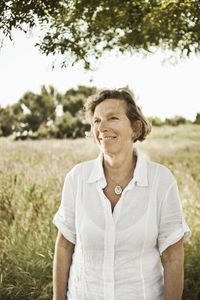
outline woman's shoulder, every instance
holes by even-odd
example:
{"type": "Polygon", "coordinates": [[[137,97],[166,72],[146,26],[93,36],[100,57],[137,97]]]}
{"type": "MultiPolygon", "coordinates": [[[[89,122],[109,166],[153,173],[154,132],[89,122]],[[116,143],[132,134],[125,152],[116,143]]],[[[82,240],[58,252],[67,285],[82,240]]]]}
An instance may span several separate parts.
{"type": "Polygon", "coordinates": [[[160,183],[172,184],[176,182],[176,180],[173,174],[172,170],[171,170],[166,166],[157,162],[153,161],[147,160],[148,172],[149,177],[151,177],[153,181],[156,181],[160,183]]]}
{"type": "Polygon", "coordinates": [[[80,162],[72,167],[72,169],[67,173],[67,177],[77,178],[79,177],[83,177],[84,174],[84,177],[90,174],[94,167],[96,163],[96,159],[94,159],[92,160],[84,161],[80,162]]]}

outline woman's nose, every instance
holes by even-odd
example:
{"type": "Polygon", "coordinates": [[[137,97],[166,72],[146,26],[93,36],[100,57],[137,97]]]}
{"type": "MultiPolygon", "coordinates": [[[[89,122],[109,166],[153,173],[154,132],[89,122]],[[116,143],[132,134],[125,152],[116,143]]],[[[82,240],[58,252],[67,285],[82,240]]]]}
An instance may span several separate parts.
{"type": "Polygon", "coordinates": [[[106,121],[103,121],[103,120],[99,123],[98,130],[101,132],[105,132],[107,129],[106,121]]]}

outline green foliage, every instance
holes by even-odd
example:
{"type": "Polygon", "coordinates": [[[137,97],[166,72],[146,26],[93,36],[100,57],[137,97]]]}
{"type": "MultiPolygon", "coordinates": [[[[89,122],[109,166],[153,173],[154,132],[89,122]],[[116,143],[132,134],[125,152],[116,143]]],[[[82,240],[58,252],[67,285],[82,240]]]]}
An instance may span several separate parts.
{"type": "Polygon", "coordinates": [[[13,117],[11,113],[11,111],[9,107],[5,108],[7,109],[1,108],[0,109],[0,120],[1,128],[1,132],[0,132],[2,136],[8,136],[12,133],[13,117]]]}
{"type": "Polygon", "coordinates": [[[71,89],[66,92],[62,99],[63,109],[64,112],[68,111],[73,115],[71,116],[75,116],[79,113],[80,116],[80,111],[82,110],[85,103],[88,97],[97,92],[97,89],[94,87],[77,86],[79,87],[76,89],[71,89]]]}
{"type": "Polygon", "coordinates": [[[167,125],[176,126],[177,126],[181,124],[186,124],[188,122],[187,119],[181,116],[176,116],[173,118],[167,118],[166,117],[165,122],[167,125]]]}
{"type": "Polygon", "coordinates": [[[76,96],[64,97],[63,106],[63,111],[66,112],[70,112],[71,114],[71,115],[75,116],[77,112],[83,108],[84,102],[85,99],[83,95],[78,95],[78,97],[76,96]]]}
{"type": "MultiPolygon", "coordinates": [[[[40,95],[32,92],[28,92],[15,104],[11,106],[7,106],[6,108],[0,108],[0,136],[8,136],[14,133],[17,139],[25,139],[29,138],[33,139],[52,138],[64,138],[69,137],[71,138],[84,137],[86,131],[89,131],[90,127],[85,121],[83,106],[89,96],[97,92],[97,87],[78,86],[75,90],[74,88],[68,90],[63,94],[56,91],[54,87],[50,86],[48,88],[42,86],[40,95]],[[57,114],[58,108],[61,114],[57,114]]],[[[163,122],[159,117],[149,117],[149,120],[153,126],[159,127],[165,125],[176,126],[181,124],[192,123],[181,116],[176,116],[173,118],[167,119],[163,122]]],[[[198,113],[194,124],[197,124],[199,119],[198,113]]]]}
{"type": "Polygon", "coordinates": [[[17,103],[11,106],[7,106],[6,108],[1,108],[0,106],[0,136],[7,136],[11,135],[13,131],[18,130],[19,126],[19,124],[18,120],[21,118],[23,110],[22,109],[20,103],[17,103]]]}
{"type": "Polygon", "coordinates": [[[28,113],[25,113],[22,122],[23,123],[22,130],[32,131],[34,132],[38,130],[41,125],[42,124],[55,119],[56,113],[55,114],[56,106],[56,94],[53,87],[49,87],[49,92],[44,85],[41,89],[41,94],[35,94],[31,92],[28,92],[20,99],[20,103],[24,105],[26,110],[28,110],[28,113]]]}
{"type": "Polygon", "coordinates": [[[164,122],[159,118],[157,117],[150,117],[148,118],[149,122],[153,125],[151,126],[155,126],[159,127],[164,125],[166,123],[164,122]]]}
{"type": "Polygon", "coordinates": [[[85,135],[85,131],[88,131],[90,126],[87,124],[82,123],[82,122],[79,118],[75,117],[74,118],[68,110],[67,112],[57,119],[56,127],[55,132],[55,137],[58,138],[62,138],[71,137],[73,138],[82,137],[85,135]]]}
{"type": "Polygon", "coordinates": [[[7,136],[13,133],[16,135],[16,139],[25,139],[30,138],[34,139],[49,138],[53,137],[58,138],[73,137],[73,138],[85,136],[85,131],[89,131],[89,125],[85,123],[83,108],[88,96],[96,92],[96,88],[92,87],[80,86],[76,89],[70,89],[64,94],[59,93],[51,86],[48,87],[42,86],[40,95],[32,92],[27,92],[17,103],[12,106],[7,106],[5,109],[0,107],[0,136],[7,136]],[[58,115],[56,111],[58,107],[62,110],[62,116],[58,115]]]}
{"type": "MultiPolygon", "coordinates": [[[[166,118],[165,121],[162,121],[160,118],[156,117],[149,117],[148,119],[152,125],[153,126],[159,127],[165,125],[173,126],[177,126],[182,124],[186,124],[193,123],[182,116],[175,116],[172,118],[166,118]]],[[[196,124],[195,121],[194,123],[196,124]]]]}
{"type": "Polygon", "coordinates": [[[91,61],[101,56],[103,51],[108,50],[117,49],[122,52],[127,51],[139,51],[143,50],[150,52],[157,47],[161,47],[167,49],[178,50],[182,56],[188,55],[192,52],[199,53],[200,49],[200,28],[199,23],[200,5],[198,0],[189,0],[185,1],[181,0],[165,0],[161,1],[153,0],[136,0],[132,1],[110,0],[95,0],[91,1],[87,0],[81,0],[77,1],[73,0],[55,1],[51,0],[25,1],[14,0],[8,1],[2,0],[0,6],[0,28],[5,36],[12,36],[12,28],[17,28],[27,32],[30,28],[40,25],[44,37],[37,44],[42,52],[46,54],[60,54],[64,56],[62,63],[64,67],[70,61],[75,62],[83,60],[86,68],[90,67],[91,61]]]}
{"type": "Polygon", "coordinates": [[[194,124],[200,124],[200,113],[197,113],[196,118],[194,122],[194,124]]]}
{"type": "Polygon", "coordinates": [[[85,99],[85,100],[90,96],[96,93],[97,92],[97,88],[95,87],[90,87],[79,85],[76,90],[73,88],[68,90],[65,95],[66,97],[82,95],[85,99]]]}

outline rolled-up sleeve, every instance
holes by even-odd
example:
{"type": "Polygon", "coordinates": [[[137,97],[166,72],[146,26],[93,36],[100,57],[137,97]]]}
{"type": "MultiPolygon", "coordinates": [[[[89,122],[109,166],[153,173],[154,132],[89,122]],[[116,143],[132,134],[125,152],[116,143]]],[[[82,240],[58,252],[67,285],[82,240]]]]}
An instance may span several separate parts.
{"type": "Polygon", "coordinates": [[[182,211],[181,203],[180,199],[177,184],[175,180],[170,186],[166,194],[161,207],[161,211],[159,228],[158,241],[158,246],[160,255],[170,246],[177,242],[182,238],[186,240],[191,236],[191,232],[188,226],[185,221],[182,211]]]}
{"type": "Polygon", "coordinates": [[[65,180],[62,192],[62,198],[60,206],[57,212],[54,217],[53,222],[54,225],[56,226],[66,239],[75,244],[76,240],[75,219],[75,200],[72,182],[70,176],[70,174],[68,174],[65,179],[65,180]]]}

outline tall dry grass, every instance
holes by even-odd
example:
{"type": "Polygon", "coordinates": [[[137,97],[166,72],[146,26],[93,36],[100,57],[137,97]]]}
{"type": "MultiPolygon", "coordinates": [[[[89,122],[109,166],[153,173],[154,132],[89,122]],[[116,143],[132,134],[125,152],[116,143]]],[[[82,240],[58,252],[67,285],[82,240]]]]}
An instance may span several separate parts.
{"type": "MultiPolygon", "coordinates": [[[[59,206],[64,178],[66,174],[76,163],[96,157],[98,150],[92,139],[63,140],[21,141],[16,142],[11,139],[0,139],[0,299],[12,300],[21,299],[52,299],[52,263],[56,230],[52,223],[53,216],[59,206]]],[[[200,220],[200,127],[193,125],[186,126],[154,128],[152,133],[146,141],[137,145],[145,157],[165,165],[171,169],[177,179],[186,220],[193,232],[191,239],[185,245],[185,283],[184,300],[197,300],[200,295],[200,220]]]]}

